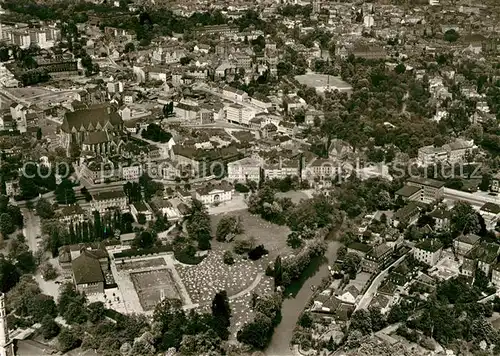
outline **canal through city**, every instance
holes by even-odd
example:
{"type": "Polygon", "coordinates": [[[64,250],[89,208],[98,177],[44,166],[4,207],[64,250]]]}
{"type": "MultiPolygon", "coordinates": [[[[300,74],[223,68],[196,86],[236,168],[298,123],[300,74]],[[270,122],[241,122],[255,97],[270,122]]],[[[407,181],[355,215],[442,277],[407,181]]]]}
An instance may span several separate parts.
{"type": "Polygon", "coordinates": [[[282,307],[282,318],[280,323],[275,330],[270,344],[266,351],[266,356],[291,356],[290,344],[295,326],[299,317],[313,293],[312,288],[319,285],[323,278],[327,276],[329,272],[328,267],[336,258],[336,254],[340,244],[338,241],[328,241],[328,249],[325,257],[314,260],[304,274],[302,279],[297,281],[287,288],[284,301],[282,307]]]}

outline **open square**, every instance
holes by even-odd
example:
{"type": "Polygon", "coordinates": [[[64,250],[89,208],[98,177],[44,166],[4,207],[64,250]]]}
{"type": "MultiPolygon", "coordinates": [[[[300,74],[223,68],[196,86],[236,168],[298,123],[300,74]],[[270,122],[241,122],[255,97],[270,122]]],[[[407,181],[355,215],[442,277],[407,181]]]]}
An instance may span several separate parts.
{"type": "Polygon", "coordinates": [[[184,303],[179,287],[174,279],[171,271],[167,268],[166,268],[143,272],[131,273],[130,277],[133,283],[143,309],[146,311],[152,310],[163,298],[168,298],[179,299],[184,303]]]}

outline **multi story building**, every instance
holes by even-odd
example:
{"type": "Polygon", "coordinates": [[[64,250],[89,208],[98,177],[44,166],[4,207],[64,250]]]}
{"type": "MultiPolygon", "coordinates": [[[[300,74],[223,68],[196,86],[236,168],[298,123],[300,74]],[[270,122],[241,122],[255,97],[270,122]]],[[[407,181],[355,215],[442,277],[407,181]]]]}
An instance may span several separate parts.
{"type": "Polygon", "coordinates": [[[500,286],[500,263],[496,263],[492,268],[492,276],[491,280],[492,284],[496,286],[498,289],[500,286]]]}
{"type": "Polygon", "coordinates": [[[385,243],[379,245],[372,248],[365,256],[362,262],[362,269],[367,272],[372,273],[377,273],[384,268],[390,259],[393,249],[392,247],[385,243]]]}
{"type": "Polygon", "coordinates": [[[59,221],[67,224],[83,222],[86,218],[86,214],[85,210],[81,208],[82,207],[78,204],[73,204],[75,205],[70,205],[62,208],[58,215],[59,215],[59,221]]]}
{"type": "Polygon", "coordinates": [[[139,222],[139,216],[142,215],[144,216],[146,221],[152,221],[153,219],[153,215],[152,211],[150,207],[146,202],[141,201],[139,202],[134,202],[134,203],[130,205],[130,210],[136,221],[139,222]]]}
{"type": "Polygon", "coordinates": [[[451,164],[466,161],[466,155],[474,149],[474,140],[467,141],[467,140],[458,139],[453,142],[446,144],[441,147],[429,146],[425,146],[418,149],[418,163],[422,166],[428,166],[439,162],[451,164]]]}
{"type": "Polygon", "coordinates": [[[140,165],[132,165],[130,166],[122,166],[121,169],[121,178],[126,181],[138,181],[141,176],[142,176],[143,170],[142,166],[140,165]]]}
{"type": "Polygon", "coordinates": [[[248,94],[245,92],[241,90],[233,88],[229,86],[225,86],[222,91],[223,96],[227,97],[229,99],[241,102],[249,100],[248,99],[248,94]]]}
{"type": "Polygon", "coordinates": [[[421,202],[429,204],[438,201],[444,197],[444,187],[445,183],[443,182],[432,179],[420,177],[411,177],[406,181],[406,186],[402,188],[396,192],[396,197],[401,196],[403,199],[408,200],[421,202]]]}
{"type": "Polygon", "coordinates": [[[426,239],[416,244],[413,250],[413,255],[415,259],[426,264],[430,266],[434,266],[439,261],[443,247],[443,244],[439,240],[435,239],[426,239]]]}
{"type": "Polygon", "coordinates": [[[271,179],[275,178],[282,179],[288,176],[293,177],[299,177],[299,164],[298,160],[290,160],[284,161],[280,159],[279,163],[275,164],[265,164],[263,169],[264,171],[264,175],[266,179],[271,179]]]}
{"type": "Polygon", "coordinates": [[[392,217],[392,225],[396,227],[400,224],[405,224],[403,225],[409,226],[417,222],[421,210],[419,206],[415,202],[411,201],[408,204],[396,211],[392,217]]]}
{"type": "Polygon", "coordinates": [[[98,193],[92,196],[91,209],[95,211],[99,211],[101,214],[109,210],[117,209],[123,211],[128,211],[127,197],[123,190],[118,190],[114,191],[106,191],[98,193]]]}
{"type": "Polygon", "coordinates": [[[251,120],[255,117],[256,113],[255,111],[249,108],[242,105],[236,104],[232,104],[224,107],[225,117],[227,121],[233,123],[245,126],[250,126],[251,120]]]}
{"type": "Polygon", "coordinates": [[[333,160],[317,158],[308,163],[302,170],[302,179],[309,180],[318,180],[322,181],[332,179],[336,176],[339,171],[337,162],[333,161],[333,160]]]}
{"type": "Polygon", "coordinates": [[[256,159],[249,157],[236,161],[227,164],[228,179],[232,182],[241,182],[252,181],[259,182],[261,178],[261,172],[262,162],[256,159]]]}
{"type": "Polygon", "coordinates": [[[485,275],[489,277],[490,273],[492,270],[493,266],[497,263],[497,259],[500,254],[500,245],[493,243],[486,243],[484,242],[477,245],[467,253],[464,257],[464,261],[461,267],[461,273],[469,277],[474,276],[476,269],[479,269],[485,273],[485,275]]]}
{"type": "Polygon", "coordinates": [[[456,254],[460,256],[464,256],[468,254],[472,249],[478,245],[480,241],[480,237],[474,234],[469,234],[465,235],[461,235],[454,239],[453,244],[454,250],[456,254]]]}
{"type": "Polygon", "coordinates": [[[451,213],[450,211],[441,209],[436,209],[429,213],[429,216],[433,218],[435,222],[435,224],[434,228],[437,230],[444,230],[448,229],[450,225],[451,213]]]}

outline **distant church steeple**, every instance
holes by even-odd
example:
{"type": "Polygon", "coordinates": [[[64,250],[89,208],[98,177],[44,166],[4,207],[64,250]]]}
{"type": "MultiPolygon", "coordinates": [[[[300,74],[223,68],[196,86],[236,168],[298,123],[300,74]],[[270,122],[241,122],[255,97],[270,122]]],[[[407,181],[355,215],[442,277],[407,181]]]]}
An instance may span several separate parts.
{"type": "Polygon", "coordinates": [[[9,337],[9,333],[8,329],[6,309],[5,302],[5,294],[0,292],[0,356],[15,356],[14,350],[14,346],[9,337]]]}

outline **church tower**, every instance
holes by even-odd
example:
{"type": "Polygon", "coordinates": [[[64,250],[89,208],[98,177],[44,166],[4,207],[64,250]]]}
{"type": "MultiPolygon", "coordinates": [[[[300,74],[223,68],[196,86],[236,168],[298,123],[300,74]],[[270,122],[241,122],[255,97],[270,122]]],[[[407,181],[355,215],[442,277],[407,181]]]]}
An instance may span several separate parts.
{"type": "Polygon", "coordinates": [[[7,319],[5,301],[5,294],[0,292],[0,356],[14,356],[14,346],[9,337],[9,332],[8,330],[7,319]]]}

